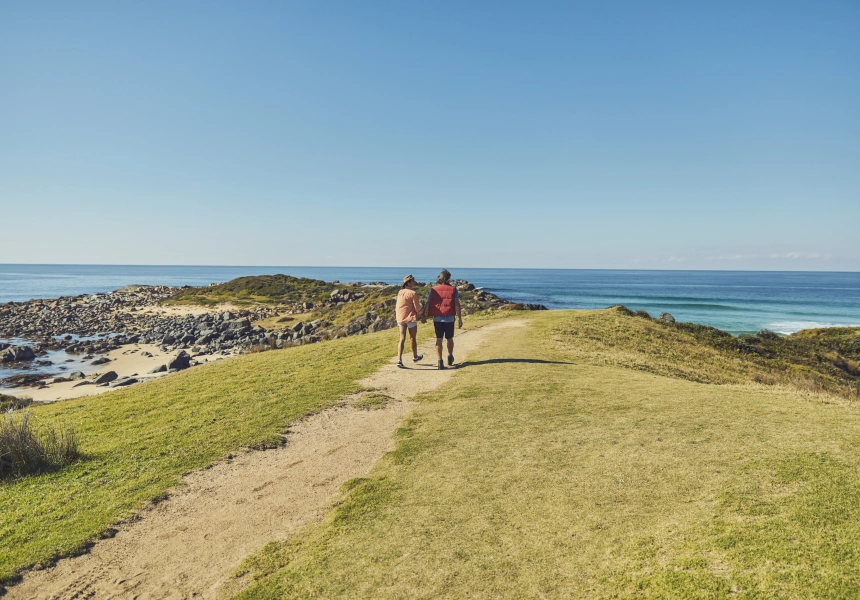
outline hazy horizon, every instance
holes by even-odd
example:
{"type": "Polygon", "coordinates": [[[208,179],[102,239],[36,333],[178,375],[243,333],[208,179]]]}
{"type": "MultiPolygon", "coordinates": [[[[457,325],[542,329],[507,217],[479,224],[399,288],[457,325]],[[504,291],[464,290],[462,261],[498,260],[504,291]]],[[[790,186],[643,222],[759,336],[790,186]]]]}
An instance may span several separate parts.
{"type": "Polygon", "coordinates": [[[7,266],[48,266],[117,267],[127,266],[134,267],[192,267],[233,268],[303,268],[340,269],[408,269],[414,268],[429,269],[438,268],[480,270],[569,270],[602,271],[707,271],[781,273],[860,273],[860,271],[849,270],[777,269],[721,269],[715,268],[709,269],[665,268],[609,268],[575,267],[490,267],[467,265],[436,264],[432,265],[369,265],[347,264],[340,265],[328,264],[222,264],[146,263],[0,263],[0,267],[7,266]]]}

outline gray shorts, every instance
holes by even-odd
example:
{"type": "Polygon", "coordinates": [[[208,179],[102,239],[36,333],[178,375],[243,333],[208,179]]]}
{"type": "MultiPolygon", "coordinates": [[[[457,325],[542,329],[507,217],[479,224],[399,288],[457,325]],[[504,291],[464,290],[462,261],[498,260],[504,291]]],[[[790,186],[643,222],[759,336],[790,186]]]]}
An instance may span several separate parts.
{"type": "Polygon", "coordinates": [[[399,323],[397,324],[401,327],[408,327],[409,329],[417,327],[418,322],[408,322],[406,323],[399,323]]]}

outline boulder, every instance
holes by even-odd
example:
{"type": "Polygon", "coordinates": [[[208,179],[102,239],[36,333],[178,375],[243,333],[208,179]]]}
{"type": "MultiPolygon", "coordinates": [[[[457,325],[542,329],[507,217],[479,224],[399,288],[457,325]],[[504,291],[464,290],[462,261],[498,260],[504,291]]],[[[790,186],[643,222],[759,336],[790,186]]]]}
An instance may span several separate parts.
{"type": "Polygon", "coordinates": [[[98,374],[93,380],[93,384],[106,384],[112,382],[118,378],[118,374],[114,371],[109,371],[104,373],[98,374]]]}
{"type": "Polygon", "coordinates": [[[131,377],[124,377],[113,382],[108,386],[112,388],[128,386],[138,382],[137,378],[131,377]]]}
{"type": "Polygon", "coordinates": [[[106,357],[100,357],[99,359],[93,360],[91,364],[94,365],[108,364],[112,360],[106,357]]]}
{"type": "Polygon", "coordinates": [[[32,360],[36,358],[36,353],[30,346],[10,346],[1,352],[0,353],[0,363],[32,360]]]}
{"type": "Polygon", "coordinates": [[[658,320],[663,322],[666,323],[675,323],[676,321],[674,317],[669,313],[665,312],[662,312],[658,318],[658,320]]]}
{"type": "Polygon", "coordinates": [[[159,366],[154,368],[149,371],[148,370],[148,374],[153,374],[157,373],[166,372],[167,370],[167,366],[165,365],[161,365],[159,366]]]}
{"type": "Polygon", "coordinates": [[[167,364],[168,372],[174,369],[178,370],[182,370],[187,369],[190,365],[191,357],[186,351],[181,350],[178,355],[167,364]]]}
{"type": "Polygon", "coordinates": [[[83,379],[85,376],[83,372],[79,371],[78,371],[73,372],[68,374],[68,379],[71,381],[83,379]]]}

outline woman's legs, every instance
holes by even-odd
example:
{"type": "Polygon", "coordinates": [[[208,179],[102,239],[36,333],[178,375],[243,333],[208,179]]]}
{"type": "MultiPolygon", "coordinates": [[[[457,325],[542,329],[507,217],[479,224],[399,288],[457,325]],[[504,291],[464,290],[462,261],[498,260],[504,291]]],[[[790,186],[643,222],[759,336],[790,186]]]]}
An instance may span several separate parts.
{"type": "Polygon", "coordinates": [[[418,358],[417,345],[417,326],[409,328],[409,332],[411,344],[411,349],[413,354],[413,358],[416,359],[418,358]]]}
{"type": "MultiPolygon", "coordinates": [[[[400,333],[400,337],[398,347],[398,362],[402,362],[402,356],[405,344],[406,332],[408,328],[406,325],[399,325],[400,333]]],[[[414,339],[414,333],[413,335],[413,341],[414,339]]],[[[414,346],[414,340],[413,343],[414,346]]]]}

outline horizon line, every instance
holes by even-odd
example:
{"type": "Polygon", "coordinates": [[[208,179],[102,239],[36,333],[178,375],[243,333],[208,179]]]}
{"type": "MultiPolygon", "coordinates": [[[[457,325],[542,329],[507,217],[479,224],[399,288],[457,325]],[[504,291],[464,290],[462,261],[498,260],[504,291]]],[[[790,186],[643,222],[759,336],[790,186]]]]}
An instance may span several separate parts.
{"type": "MultiPolygon", "coordinates": [[[[5,266],[40,266],[44,267],[63,266],[98,267],[131,267],[220,268],[295,268],[310,269],[314,268],[335,269],[434,269],[441,267],[411,266],[382,266],[376,265],[368,266],[346,265],[259,265],[195,264],[158,264],[136,263],[0,263],[0,267],[5,266]]],[[[448,268],[470,270],[520,270],[543,271],[631,271],[654,272],[730,272],[761,273],[839,273],[860,274],[860,271],[847,270],[779,269],[694,269],[672,268],[661,269],[651,268],[623,268],[543,267],[483,267],[447,266],[442,268],[448,268]]]]}

